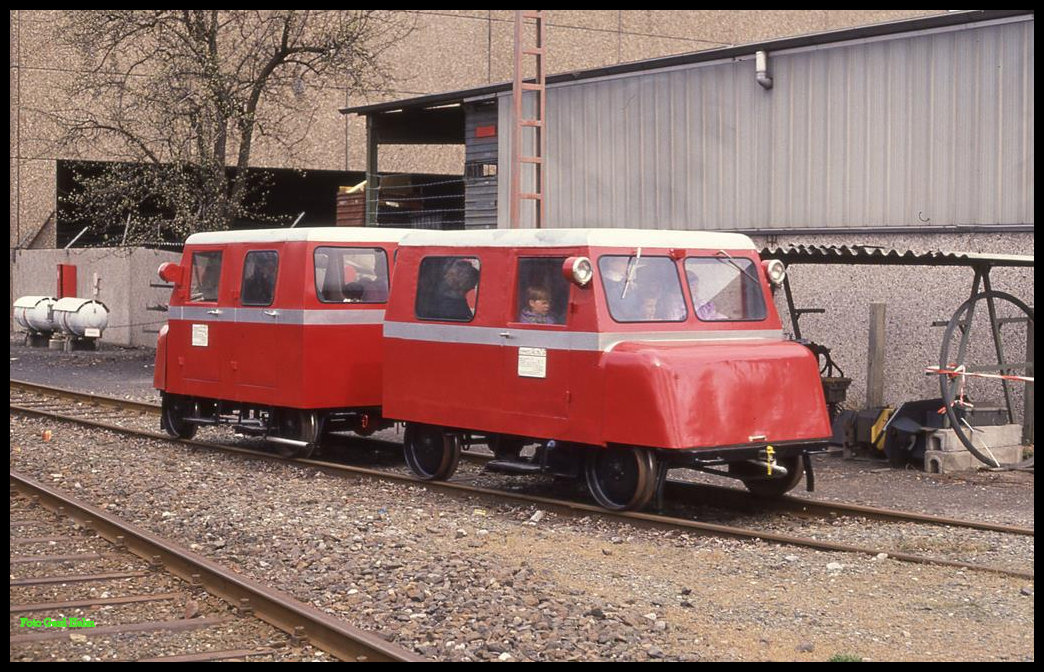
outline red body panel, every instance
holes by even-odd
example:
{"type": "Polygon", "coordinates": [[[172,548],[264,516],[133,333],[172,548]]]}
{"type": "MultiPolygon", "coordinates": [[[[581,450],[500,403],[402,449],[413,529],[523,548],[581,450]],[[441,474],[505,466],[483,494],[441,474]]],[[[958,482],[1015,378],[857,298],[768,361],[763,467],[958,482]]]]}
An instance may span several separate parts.
{"type": "MultiPolygon", "coordinates": [[[[691,449],[823,440],[831,434],[815,356],[804,346],[783,340],[780,320],[770,300],[763,320],[712,322],[698,320],[690,306],[687,319],[681,322],[625,323],[613,321],[597,278],[589,287],[571,286],[566,325],[522,325],[512,321],[515,307],[515,269],[518,257],[629,254],[634,251],[604,248],[404,247],[399,248],[398,276],[385,317],[385,416],[414,422],[595,445],[624,444],[670,449],[691,449]],[[480,258],[482,273],[474,320],[466,323],[416,319],[414,309],[420,260],[438,254],[480,258]],[[537,347],[546,351],[546,377],[534,378],[518,375],[522,347],[537,347]]],[[[765,298],[772,295],[754,250],[729,250],[733,257],[753,260],[765,298]]],[[[669,250],[645,249],[646,255],[669,255],[669,250]]],[[[716,250],[689,250],[693,255],[714,255],[716,250]]]]}
{"type": "Polygon", "coordinates": [[[672,448],[693,448],[749,444],[756,441],[783,442],[806,440],[831,434],[815,355],[797,343],[765,340],[736,343],[622,343],[604,355],[605,377],[605,442],[672,448]]]}
{"type": "Polygon", "coordinates": [[[154,369],[154,388],[162,390],[166,388],[166,366],[167,362],[166,341],[169,327],[165,323],[160,329],[157,341],[154,369]]]}
{"type": "Polygon", "coordinates": [[[367,247],[384,249],[390,264],[394,254],[395,243],[319,241],[282,241],[276,242],[186,245],[182,265],[188,269],[195,251],[221,250],[223,254],[219,294],[216,302],[189,302],[187,288],[181,286],[172,293],[167,333],[158,343],[155,386],[169,393],[261,405],[308,409],[371,407],[381,405],[382,325],[385,303],[322,303],[316,295],[313,256],[316,247],[367,247]],[[279,266],[274,297],[271,306],[243,306],[239,294],[246,252],[259,250],[278,252],[279,266]],[[197,345],[193,345],[194,328],[197,345]]]}

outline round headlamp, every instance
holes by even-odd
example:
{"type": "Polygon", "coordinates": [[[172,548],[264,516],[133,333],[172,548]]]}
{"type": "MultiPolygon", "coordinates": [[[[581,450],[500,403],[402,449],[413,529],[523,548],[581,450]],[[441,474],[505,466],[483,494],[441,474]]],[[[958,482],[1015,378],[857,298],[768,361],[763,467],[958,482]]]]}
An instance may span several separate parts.
{"type": "Polygon", "coordinates": [[[588,285],[593,277],[593,266],[589,258],[581,256],[567,258],[563,264],[562,271],[566,279],[580,287],[584,287],[588,285]]]}
{"type": "Polygon", "coordinates": [[[784,264],[780,260],[774,259],[763,262],[766,274],[770,282],[775,286],[781,286],[784,281],[786,273],[784,264]]]}

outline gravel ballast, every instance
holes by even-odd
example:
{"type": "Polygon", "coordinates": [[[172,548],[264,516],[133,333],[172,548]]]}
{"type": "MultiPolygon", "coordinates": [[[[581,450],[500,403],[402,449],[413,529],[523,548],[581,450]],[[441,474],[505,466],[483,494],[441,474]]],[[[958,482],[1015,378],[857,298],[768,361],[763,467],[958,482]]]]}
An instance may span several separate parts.
{"type": "Polygon", "coordinates": [[[409,649],[437,660],[824,660],[843,653],[869,660],[1033,660],[1033,582],[989,573],[910,564],[887,559],[636,528],[596,516],[574,520],[530,507],[458,499],[417,486],[342,478],[308,467],[210,452],[158,441],[129,439],[107,432],[62,425],[43,443],[44,420],[11,417],[12,466],[145,527],[409,649]]]}
{"type": "MultiPolygon", "coordinates": [[[[638,528],[596,515],[574,519],[528,506],[449,496],[420,486],[338,477],[310,467],[212,452],[160,441],[131,439],[108,432],[11,416],[11,466],[170,539],[433,660],[556,661],[560,660],[825,661],[839,655],[867,660],[1021,661],[1034,659],[1033,581],[983,572],[913,564],[892,559],[638,528]],[[53,430],[49,443],[40,437],[45,427],[53,430]]],[[[1033,526],[1033,474],[974,474],[943,476],[885,469],[879,464],[820,458],[816,497],[1033,526]]],[[[64,353],[64,380],[55,379],[57,353],[12,347],[12,377],[152,401],[150,353],[119,350],[97,353],[64,353]]],[[[905,536],[911,546],[964,547],[995,565],[1032,566],[1034,543],[960,530],[920,528],[905,536]]],[[[829,526],[830,539],[857,545],[878,525],[851,518],[829,526]]],[[[888,534],[902,542],[904,530],[893,526],[888,534]]],[[[786,529],[786,518],[761,522],[786,529]]]]}

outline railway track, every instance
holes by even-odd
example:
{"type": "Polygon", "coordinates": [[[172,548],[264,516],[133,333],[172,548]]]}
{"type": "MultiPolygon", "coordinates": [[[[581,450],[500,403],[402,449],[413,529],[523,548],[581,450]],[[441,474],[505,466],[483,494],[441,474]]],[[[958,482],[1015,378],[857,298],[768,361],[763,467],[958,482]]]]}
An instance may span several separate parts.
{"type": "Polygon", "coordinates": [[[11,471],[11,660],[51,660],[72,654],[79,660],[132,660],[155,662],[177,662],[223,660],[316,660],[320,650],[342,660],[415,662],[420,658],[371,634],[350,626],[284,594],[242,577],[204,558],[23,475],[11,471]]]}
{"type": "MultiPolygon", "coordinates": [[[[897,522],[908,522],[1002,532],[1008,534],[1033,536],[1035,530],[1026,527],[939,516],[887,508],[818,500],[792,495],[776,498],[758,498],[743,490],[680,480],[668,480],[665,492],[667,500],[684,502],[691,505],[712,504],[717,507],[729,507],[742,510],[756,508],[760,511],[794,512],[806,516],[834,517],[839,516],[854,516],[867,519],[897,522]]],[[[69,409],[68,402],[76,403],[75,410],[85,418],[100,420],[121,416],[120,411],[125,410],[137,416],[159,416],[160,405],[91,394],[19,381],[11,381],[12,400],[19,394],[19,405],[25,409],[37,411],[69,409]],[[31,405],[22,406],[24,399],[32,399],[31,405]]],[[[380,449],[401,450],[401,444],[372,438],[353,437],[353,442],[374,446],[380,449]]],[[[481,466],[490,459],[491,455],[465,451],[461,458],[481,466]]]]}
{"type": "MultiPolygon", "coordinates": [[[[478,479],[479,470],[476,465],[470,474],[464,469],[450,481],[419,481],[404,470],[377,470],[326,460],[292,460],[340,475],[382,479],[416,484],[453,494],[536,505],[566,515],[594,515],[626,521],[638,525],[736,538],[753,539],[779,544],[892,558],[912,562],[918,562],[1033,578],[1032,570],[995,567],[968,560],[923,555],[881,546],[864,546],[833,542],[813,532],[803,535],[777,531],[687,520],[684,513],[671,515],[643,512],[611,513],[596,506],[582,502],[470,484],[478,479]]],[[[873,519],[893,522],[964,528],[1021,536],[1033,536],[1034,529],[931,517],[912,513],[813,501],[801,498],[783,498],[769,506],[799,510],[804,518],[811,513],[831,520],[840,514],[855,515],[860,521],[873,519]]],[[[166,441],[173,441],[166,434],[117,426],[86,417],[65,416],[70,421],[121,432],[129,432],[166,441]]],[[[182,441],[190,445],[235,452],[265,459],[284,460],[268,452],[204,441],[182,441]]],[[[671,483],[672,498],[679,490],[683,497],[706,498],[708,494],[724,489],[701,484],[671,483]]],[[[766,500],[756,500],[738,491],[730,491],[727,497],[738,497],[739,505],[760,507],[763,513],[766,500]]],[[[78,398],[70,398],[71,409],[87,408],[91,409],[109,402],[92,403],[78,398]]],[[[19,412],[55,415],[53,409],[23,408],[19,412]]],[[[385,449],[395,444],[369,439],[357,439],[385,449]]],[[[720,506],[723,495],[717,492],[714,496],[716,506],[720,506]]],[[[45,406],[56,403],[48,400],[45,406]]]]}
{"type": "MultiPolygon", "coordinates": [[[[996,567],[968,561],[926,556],[883,547],[858,546],[816,538],[730,525],[721,525],[650,513],[610,513],[598,507],[580,502],[469,485],[467,476],[446,482],[422,482],[403,472],[383,471],[313,459],[295,461],[340,474],[387,479],[416,484],[460,495],[477,496],[533,504],[568,515],[595,515],[622,519],[637,524],[743,539],[753,539],[825,550],[864,554],[880,557],[884,555],[898,560],[952,566],[1032,578],[1033,570],[996,567]]],[[[765,500],[754,500],[744,493],[711,486],[671,482],[669,497],[701,499],[711,496],[718,506],[725,497],[738,497],[741,505],[749,506],[753,500],[762,511],[767,506],[801,512],[802,516],[813,515],[827,517],[842,515],[901,523],[939,525],[1020,536],[1033,536],[1033,529],[928,516],[919,514],[787,497],[771,504],[765,500]]],[[[266,459],[281,459],[267,452],[195,441],[185,443],[238,452],[266,459]]],[[[131,431],[96,420],[67,418],[71,420],[118,431],[131,431]]],[[[139,435],[169,441],[165,434],[138,430],[139,435]]],[[[74,403],[103,406],[108,402],[79,400],[74,403]]],[[[33,413],[47,413],[51,412],[37,408],[21,411],[33,413]]]]}

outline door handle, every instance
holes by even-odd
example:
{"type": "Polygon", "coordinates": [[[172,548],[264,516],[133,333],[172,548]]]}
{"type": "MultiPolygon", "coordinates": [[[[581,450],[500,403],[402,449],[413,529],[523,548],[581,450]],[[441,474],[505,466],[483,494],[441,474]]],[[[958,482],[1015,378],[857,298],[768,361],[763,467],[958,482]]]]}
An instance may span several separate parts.
{"type": "Polygon", "coordinates": [[[264,314],[271,317],[275,317],[279,314],[277,310],[266,310],[262,312],[264,313],[264,314]]]}
{"type": "Polygon", "coordinates": [[[500,337],[508,339],[513,338],[513,335],[509,332],[505,331],[499,333],[500,337]]]}
{"type": "Polygon", "coordinates": [[[222,311],[219,309],[211,309],[213,310],[208,310],[207,313],[211,315],[221,315],[222,311]]]}

